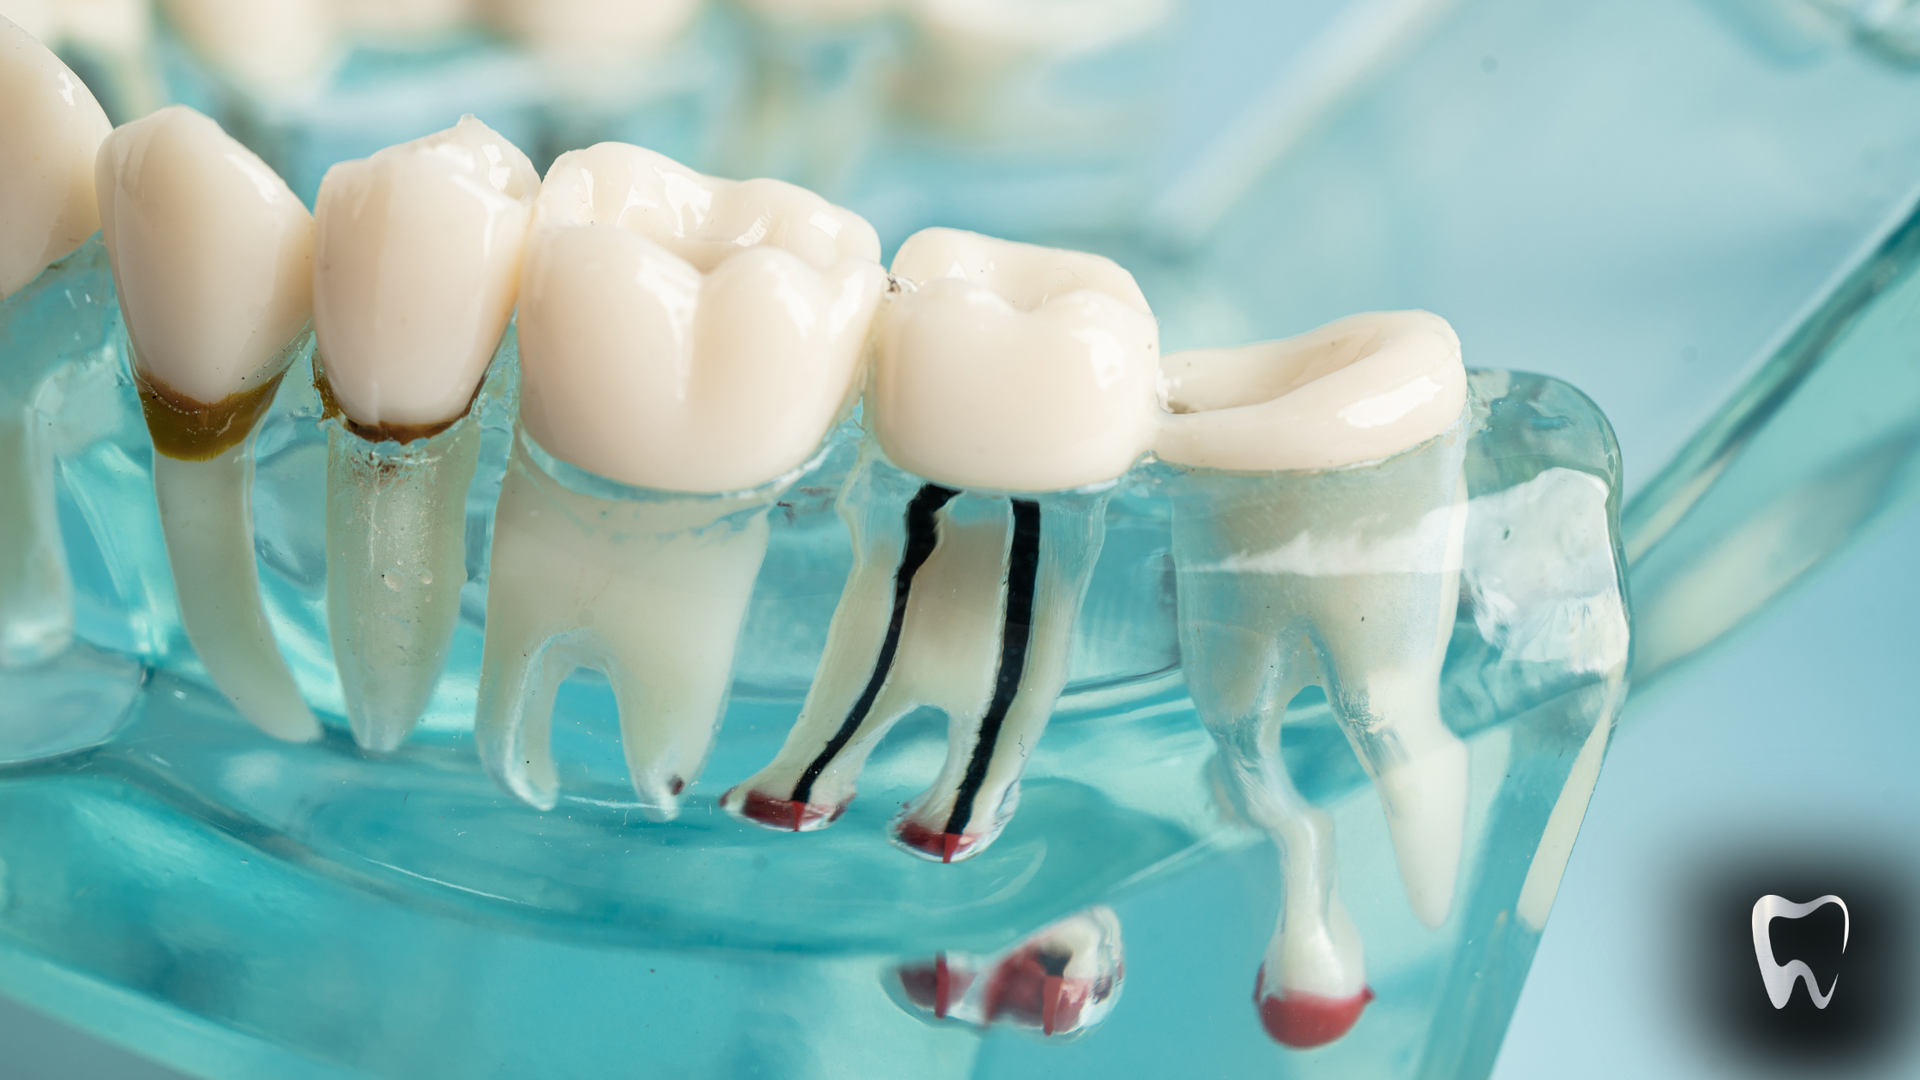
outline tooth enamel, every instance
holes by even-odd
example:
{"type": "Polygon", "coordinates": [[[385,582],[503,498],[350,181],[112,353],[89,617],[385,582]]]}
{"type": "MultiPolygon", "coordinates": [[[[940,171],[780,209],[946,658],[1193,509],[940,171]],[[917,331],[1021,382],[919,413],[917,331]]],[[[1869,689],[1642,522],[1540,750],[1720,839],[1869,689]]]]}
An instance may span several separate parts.
{"type": "Polygon", "coordinates": [[[477,463],[479,436],[472,424],[461,424],[513,310],[538,177],[522,152],[469,115],[454,128],[331,168],[321,184],[315,218],[314,319],[319,367],[331,402],[345,415],[348,429],[330,428],[327,529],[329,626],[351,725],[359,745],[380,751],[398,748],[428,704],[452,641],[465,577],[465,496],[477,463]],[[397,450],[378,445],[385,439],[409,444],[397,450]]]}
{"type": "Polygon", "coordinates": [[[557,481],[534,461],[520,458],[497,513],[477,731],[483,758],[503,786],[539,806],[556,798],[545,729],[555,686],[574,665],[587,662],[605,668],[619,701],[629,770],[643,801],[667,818],[676,812],[680,786],[696,778],[724,702],[737,632],[766,545],[765,510],[817,450],[855,390],[869,322],[886,284],[872,227],[806,191],[773,181],[731,182],[705,177],[638,147],[606,143],[557,160],[542,188],[527,254],[519,320],[523,432],[565,465],[642,491],[598,492],[557,481]]]}
{"type": "MultiPolygon", "coordinates": [[[[90,92],[64,64],[19,26],[0,18],[0,152],[0,302],[21,291],[50,265],[79,247],[98,227],[93,161],[111,126],[90,92]]],[[[72,591],[55,499],[54,458],[45,424],[34,422],[31,403],[56,357],[14,354],[0,358],[10,369],[0,379],[0,667],[37,663],[63,650],[72,637],[72,591]]],[[[0,321],[11,317],[0,307],[0,321]]]]}
{"type": "Polygon", "coordinates": [[[679,36],[697,13],[702,0],[653,0],[647,3],[633,3],[622,0],[492,0],[487,5],[488,19],[505,33],[560,64],[583,63],[596,68],[655,52],[679,36]]]}
{"type": "Polygon", "coordinates": [[[0,299],[15,293],[55,261],[81,245],[100,226],[94,187],[94,161],[98,147],[112,128],[90,91],[56,56],[18,26],[0,18],[0,97],[8,104],[0,113],[0,299]]]}
{"type": "Polygon", "coordinates": [[[1436,317],[1415,313],[1357,316],[1285,342],[1167,357],[1170,409],[1157,450],[1168,462],[1193,467],[1171,482],[1183,660],[1197,707],[1239,769],[1246,799],[1260,799],[1259,784],[1285,780],[1275,761],[1280,722],[1294,691],[1319,682],[1382,799],[1409,901],[1423,922],[1438,927],[1449,911],[1462,847],[1467,785],[1467,750],[1438,714],[1438,681],[1455,614],[1465,519],[1464,438],[1458,426],[1466,401],[1457,337],[1436,317]],[[1365,469],[1328,469],[1373,460],[1365,469]]]}
{"type": "Polygon", "coordinates": [[[910,237],[895,260],[894,273],[910,290],[896,299],[882,329],[867,420],[888,463],[869,446],[838,503],[855,541],[855,566],[835,615],[817,678],[777,759],[726,796],[727,809],[771,827],[801,831],[829,824],[850,801],[867,754],[900,717],[924,704],[949,716],[950,748],[942,773],[896,822],[896,840],[915,854],[949,863],[980,853],[993,841],[1014,811],[1020,774],[1065,682],[1073,625],[1104,536],[1105,492],[1052,491],[1108,483],[1132,466],[1150,440],[1158,330],[1132,277],[1106,259],[941,229],[910,237]],[[1034,495],[1005,498],[1007,488],[1034,495]]]}
{"type": "Polygon", "coordinates": [[[252,537],[250,436],[304,338],[311,297],[312,218],[275,173],[205,116],[176,105],[122,127],[102,144],[96,176],[100,218],[132,350],[136,377],[155,446],[155,485],[185,628],[210,676],[243,715],[270,734],[289,739],[314,739],[320,732],[279,654],[260,603],[252,537]]]}
{"type": "Polygon", "coordinates": [[[168,22],[192,48],[207,60],[249,84],[259,88],[283,91],[296,88],[312,80],[332,50],[333,22],[325,0],[161,0],[168,22]]]}

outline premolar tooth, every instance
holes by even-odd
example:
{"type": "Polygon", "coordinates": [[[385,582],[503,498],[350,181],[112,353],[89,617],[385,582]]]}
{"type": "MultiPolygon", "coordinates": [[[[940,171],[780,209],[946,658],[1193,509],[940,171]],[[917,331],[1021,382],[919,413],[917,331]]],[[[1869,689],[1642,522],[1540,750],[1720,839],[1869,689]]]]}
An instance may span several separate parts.
{"type": "Polygon", "coordinates": [[[314,302],[317,362],[330,403],[345,419],[329,431],[327,538],[329,627],[351,726],[359,745],[384,752],[398,748],[426,708],[450,647],[465,578],[465,497],[477,463],[479,431],[466,414],[513,310],[538,177],[522,152],[469,115],[454,128],[331,168],[322,183],[316,208],[314,302]]]}
{"type": "MultiPolygon", "coordinates": [[[[1293,792],[1280,758],[1281,720],[1295,691],[1318,682],[1382,798],[1409,901],[1423,922],[1438,927],[1449,911],[1462,847],[1468,776],[1466,748],[1440,720],[1437,685],[1455,614],[1465,515],[1465,380],[1456,336],[1435,316],[1413,312],[1352,317],[1286,342],[1168,356],[1169,407],[1157,451],[1185,471],[1171,482],[1182,655],[1196,707],[1218,739],[1248,816],[1273,832],[1287,860],[1289,921],[1298,896],[1333,897],[1330,825],[1293,792]]],[[[1274,1033],[1330,1030],[1328,1017],[1357,1018],[1357,975],[1325,991],[1300,978],[1285,924],[1269,954],[1268,985],[1278,958],[1280,997],[1300,989],[1344,1004],[1309,999],[1312,1024],[1279,1005],[1261,1007],[1274,1033]]],[[[1307,921],[1337,946],[1343,919],[1332,906],[1307,921]]]]}
{"type": "Polygon", "coordinates": [[[809,193],[775,181],[716,181],[635,146],[603,144],[557,160],[542,188],[524,270],[519,321],[524,441],[500,498],[490,575],[486,647],[476,728],[483,760],[502,785],[532,804],[550,807],[558,796],[546,732],[554,689],[567,672],[583,662],[606,669],[620,707],[624,747],[636,792],[663,818],[676,814],[680,789],[698,775],[724,704],[739,627],[766,547],[766,508],[814,455],[854,393],[869,322],[886,284],[872,227],[809,193]]]}
{"type": "Polygon", "coordinates": [[[727,808],[770,827],[803,830],[828,824],[851,799],[865,757],[895,721],[920,704],[942,708],[950,720],[950,751],[941,775],[896,824],[896,839],[920,856],[951,862],[979,853],[996,837],[1014,809],[1020,774],[1066,679],[1073,625],[1104,535],[1105,485],[1129,469],[1151,440],[1158,331],[1133,278],[1107,259],[939,229],[910,237],[894,262],[895,275],[914,288],[896,299],[882,329],[867,418],[874,436],[839,502],[857,547],[855,567],[834,618],[816,680],[793,730],[775,761],[726,796],[727,808]]]}
{"type": "Polygon", "coordinates": [[[155,486],[186,632],[214,682],[249,720],[276,737],[301,740],[318,737],[319,725],[302,699],[274,642],[260,599],[250,507],[252,464],[249,440],[288,366],[304,344],[311,303],[312,218],[275,173],[208,118],[178,105],[117,129],[100,149],[97,177],[100,217],[133,352],[135,374],[155,450],[155,486]]]}
{"type": "MultiPolygon", "coordinates": [[[[90,92],[60,60],[18,26],[0,17],[0,99],[8,103],[0,113],[0,302],[19,292],[49,266],[81,245],[98,227],[93,161],[111,126],[90,92]]],[[[60,652],[72,638],[72,592],[55,502],[54,459],[45,424],[35,422],[31,404],[54,356],[5,355],[0,360],[11,369],[0,380],[0,667],[38,662],[60,652]]],[[[0,319],[10,319],[12,312],[0,307],[0,319]]]]}

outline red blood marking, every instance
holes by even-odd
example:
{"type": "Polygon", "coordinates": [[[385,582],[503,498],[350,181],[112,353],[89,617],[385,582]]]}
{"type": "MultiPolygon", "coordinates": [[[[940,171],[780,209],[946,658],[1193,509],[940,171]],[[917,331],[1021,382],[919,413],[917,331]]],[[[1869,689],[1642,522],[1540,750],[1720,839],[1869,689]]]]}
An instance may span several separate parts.
{"type": "Polygon", "coordinates": [[[756,790],[748,792],[739,812],[745,817],[759,824],[775,829],[798,832],[810,827],[835,821],[845,812],[847,804],[823,805],[778,798],[756,790]]]}
{"type": "Polygon", "coordinates": [[[1367,1004],[1375,999],[1370,987],[1363,987],[1359,993],[1348,997],[1334,997],[1301,991],[1293,991],[1261,999],[1260,993],[1264,972],[1264,967],[1256,980],[1255,999],[1264,1028],[1275,1041],[1291,1047],[1303,1049],[1324,1045],[1341,1037],[1353,1027],[1367,1004]]]}
{"type": "Polygon", "coordinates": [[[907,846],[930,855],[939,857],[943,863],[952,863],[955,858],[968,852],[978,843],[980,836],[938,832],[916,822],[907,821],[899,826],[896,834],[901,842],[907,846]]]}
{"type": "Polygon", "coordinates": [[[669,785],[669,790],[672,795],[677,796],[681,794],[685,787],[685,782],[683,778],[677,776],[672,779],[669,785]]]}
{"type": "Polygon", "coordinates": [[[943,1019],[948,1016],[955,1002],[965,995],[975,975],[964,967],[954,967],[949,963],[945,954],[941,952],[931,966],[900,967],[897,974],[908,999],[918,1006],[932,1010],[935,1016],[943,1019]]]}
{"type": "Polygon", "coordinates": [[[993,974],[985,1002],[985,1021],[990,1022],[1003,1017],[1027,1027],[1039,1027],[1046,1036],[1073,1030],[1094,991],[1093,980],[1079,977],[1069,978],[1047,972],[1040,959],[1037,947],[1029,946],[1018,951],[1002,962],[993,974]]]}

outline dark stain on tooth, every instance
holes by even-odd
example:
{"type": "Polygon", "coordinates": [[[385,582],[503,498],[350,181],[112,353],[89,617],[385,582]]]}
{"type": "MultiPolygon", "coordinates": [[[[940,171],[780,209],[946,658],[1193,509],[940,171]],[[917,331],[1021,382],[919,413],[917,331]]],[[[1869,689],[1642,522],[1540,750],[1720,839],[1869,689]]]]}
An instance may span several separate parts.
{"type": "Polygon", "coordinates": [[[981,722],[968,767],[960,783],[953,808],[943,831],[949,834],[964,834],[993,756],[1004,721],[1017,696],[1030,648],[1042,526],[1039,502],[1016,498],[1012,503],[1014,527],[1007,572],[1007,591],[999,667],[993,697],[981,722]]]}
{"type": "Polygon", "coordinates": [[[337,419],[344,429],[369,442],[376,443],[389,441],[404,444],[432,437],[445,431],[469,413],[485,381],[483,376],[466,405],[453,417],[443,421],[421,424],[382,423],[369,425],[358,422],[344,412],[326,377],[321,357],[316,350],[313,362],[312,381],[321,401],[322,419],[337,419]]]}
{"type": "Polygon", "coordinates": [[[256,386],[209,404],[190,397],[136,367],[133,374],[147,425],[156,452],[176,460],[207,461],[244,441],[268,410],[284,373],[274,375],[256,386]]]}
{"type": "Polygon", "coordinates": [[[801,805],[809,802],[813,786],[825,769],[844,748],[867,717],[889,675],[898,648],[913,579],[938,544],[938,512],[960,493],[956,490],[933,484],[922,485],[905,512],[906,535],[901,561],[895,575],[893,605],[887,630],[872,673],[867,685],[838,730],[804,772],[791,793],[790,800],[801,805]]]}

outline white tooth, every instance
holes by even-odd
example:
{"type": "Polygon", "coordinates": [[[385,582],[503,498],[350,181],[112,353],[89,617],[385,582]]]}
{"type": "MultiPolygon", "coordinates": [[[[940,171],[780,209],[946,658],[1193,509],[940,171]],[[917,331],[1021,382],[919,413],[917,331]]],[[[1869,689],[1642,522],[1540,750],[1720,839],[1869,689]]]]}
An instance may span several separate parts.
{"type": "Polygon", "coordinates": [[[653,0],[647,3],[633,3],[628,0],[487,0],[488,19],[505,33],[559,65],[584,64],[596,69],[656,52],[679,36],[697,13],[703,0],[653,0]]]}
{"type": "MultiPolygon", "coordinates": [[[[0,18],[0,152],[0,301],[21,291],[45,269],[77,248],[99,227],[92,163],[111,126],[90,92],[62,62],[19,26],[0,18]]],[[[11,370],[0,377],[0,667],[37,662],[61,651],[72,637],[72,590],[55,506],[54,459],[45,424],[35,422],[31,404],[57,355],[13,355],[0,358],[11,370]]],[[[0,322],[10,323],[27,299],[0,308],[0,322]]]]}
{"type": "MultiPolygon", "coordinates": [[[[1218,734],[1280,720],[1293,687],[1319,682],[1382,799],[1410,902],[1423,922],[1437,927],[1449,911],[1462,847],[1467,785],[1467,749],[1440,719],[1437,687],[1455,613],[1465,517],[1463,414],[1466,388],[1456,337],[1436,316],[1412,312],[1354,317],[1288,341],[1168,357],[1169,407],[1157,451],[1171,463],[1191,467],[1173,483],[1180,620],[1187,679],[1203,716],[1218,734]]],[[[1274,754],[1275,743],[1232,742],[1234,753],[1274,754]]]]}
{"type": "Polygon", "coordinates": [[[331,6],[335,19],[343,29],[378,36],[404,37],[423,36],[459,27],[467,18],[472,7],[471,0],[332,0],[331,6]]]}
{"type": "Polygon", "coordinates": [[[483,759],[504,786],[539,806],[556,798],[545,729],[554,687],[572,666],[587,662],[606,668],[619,702],[630,774],[644,801],[666,817],[676,812],[679,786],[696,778],[724,701],[737,633],[767,541],[765,510],[817,450],[855,391],[867,330],[886,281],[872,227],[803,190],[773,181],[728,182],[705,177],[638,147],[605,144],[561,157],[542,186],[523,276],[519,322],[524,433],[543,451],[589,475],[587,484],[558,482],[536,460],[522,459],[501,497],[492,558],[487,635],[477,726],[483,759]]]}
{"type": "Polygon", "coordinates": [[[91,92],[54,54],[18,26],[0,18],[0,98],[8,104],[0,113],[0,299],[13,294],[55,261],[78,247],[100,226],[94,188],[94,158],[111,127],[91,92]]]}
{"type": "Polygon", "coordinates": [[[96,174],[100,217],[132,349],[136,377],[155,447],[155,485],[185,628],[212,680],[250,721],[281,738],[314,739],[320,732],[277,650],[259,600],[250,508],[252,465],[248,443],[287,367],[303,346],[311,304],[312,224],[308,212],[273,171],[206,117],[178,105],[117,129],[101,147],[96,174]]]}
{"type": "Polygon", "coordinates": [[[332,51],[334,26],[325,0],[161,0],[168,21],[201,57],[253,87],[280,92],[295,90],[312,81],[332,51]]]}
{"type": "Polygon", "coordinates": [[[776,760],[727,796],[727,808],[771,827],[799,830],[824,826],[851,800],[866,755],[894,722],[920,704],[942,708],[950,719],[950,751],[941,775],[896,824],[896,839],[916,854],[948,862],[968,857],[990,845],[1014,810],[1019,776],[1065,682],[1073,625],[1104,535],[1105,491],[1059,491],[1109,483],[1132,466],[1153,435],[1157,328],[1131,275],[1106,259],[941,229],[921,232],[904,244],[893,271],[911,290],[895,300],[882,330],[868,420],[889,465],[869,449],[839,502],[856,544],[856,565],[836,613],[817,677],[797,723],[776,760]],[[931,486],[899,473],[894,464],[935,482],[931,486]]]}
{"type": "Polygon", "coordinates": [[[518,291],[522,251],[539,179],[523,153],[469,115],[455,127],[328,170],[316,204],[314,306],[317,358],[331,402],[344,416],[344,425],[330,429],[327,530],[329,627],[351,726],[360,745],[382,751],[398,748],[427,706],[450,646],[465,578],[465,497],[476,465],[480,436],[466,414],[509,320],[518,291]]]}

